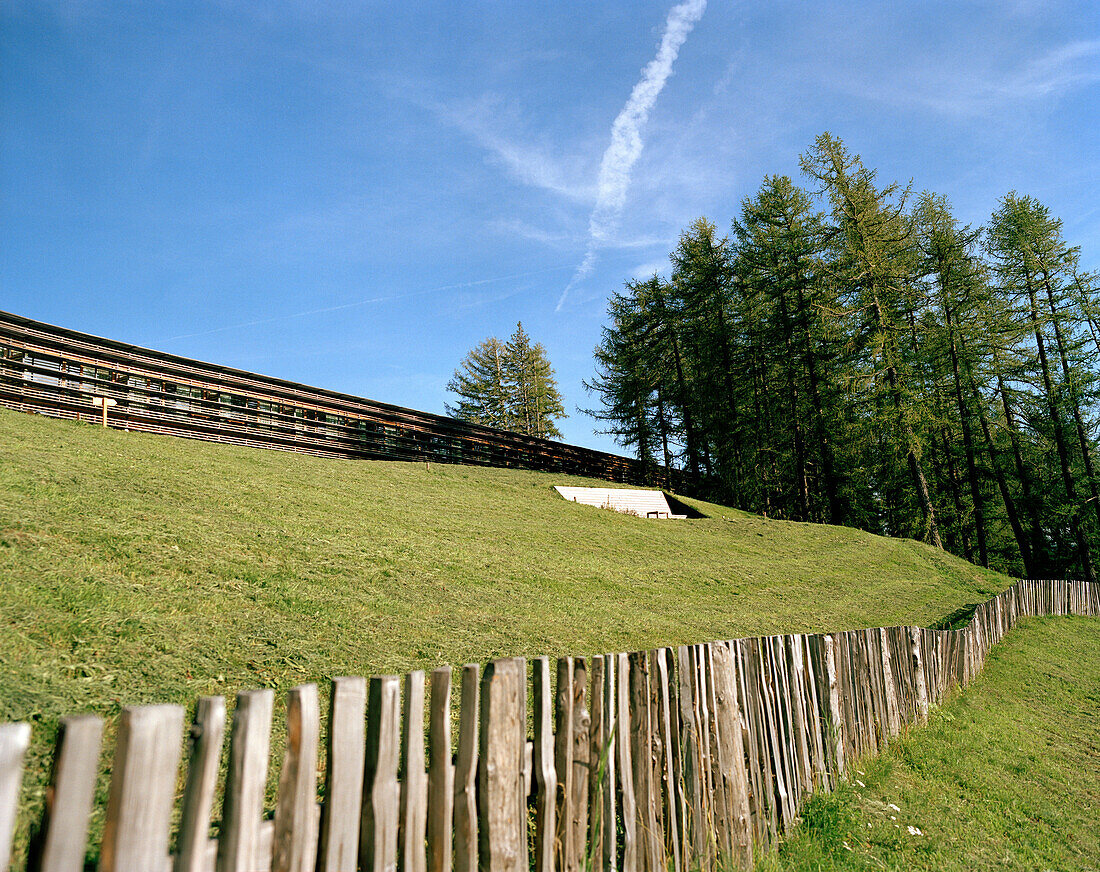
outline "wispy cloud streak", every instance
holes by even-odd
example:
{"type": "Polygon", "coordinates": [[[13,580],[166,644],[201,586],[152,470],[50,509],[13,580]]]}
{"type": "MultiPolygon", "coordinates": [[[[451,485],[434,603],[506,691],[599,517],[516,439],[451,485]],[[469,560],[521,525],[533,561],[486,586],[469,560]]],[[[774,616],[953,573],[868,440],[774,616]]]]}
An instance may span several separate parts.
{"type": "Polygon", "coordinates": [[[483,279],[473,280],[402,293],[396,293],[358,300],[347,303],[272,316],[260,319],[220,326],[198,332],[176,335],[159,340],[164,343],[184,339],[204,336],[278,322],[355,308],[374,304],[389,303],[414,297],[438,293],[445,291],[467,289],[549,273],[562,271],[569,268],[557,266],[483,279]]]}
{"type": "Polygon", "coordinates": [[[597,200],[589,221],[589,238],[585,256],[557,303],[557,311],[561,309],[570,291],[593,271],[599,250],[617,229],[624,206],[632,169],[641,153],[644,144],[640,134],[650,112],[670,75],[679,50],[706,8],[706,0],[686,0],[670,10],[657,54],[644,69],[628,100],[612,124],[611,142],[602,159],[597,182],[597,200]]]}

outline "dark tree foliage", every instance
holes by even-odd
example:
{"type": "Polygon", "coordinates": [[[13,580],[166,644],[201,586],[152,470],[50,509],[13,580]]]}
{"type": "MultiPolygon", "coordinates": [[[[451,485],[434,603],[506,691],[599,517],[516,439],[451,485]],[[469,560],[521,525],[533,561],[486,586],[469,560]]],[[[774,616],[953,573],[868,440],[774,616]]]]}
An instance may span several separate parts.
{"type": "Polygon", "coordinates": [[[684,469],[700,492],[771,517],[854,526],[881,534],[919,538],[978,563],[1036,577],[1076,574],[1092,579],[1100,545],[1100,407],[1100,278],[1080,267],[1080,251],[1064,241],[1061,223],[1033,198],[1008,193],[985,229],[960,225],[943,197],[877,181],[875,172],[832,135],[822,134],[801,159],[808,190],[784,176],[766,177],[756,195],[745,199],[727,237],[702,217],[685,230],[671,256],[670,276],[630,282],[609,300],[609,320],[596,351],[596,374],[585,386],[599,402],[589,413],[645,463],[684,469]]]}
{"type": "Polygon", "coordinates": [[[544,346],[531,340],[520,323],[517,328],[507,342],[490,337],[471,350],[455,372],[447,388],[459,398],[456,404],[446,406],[448,414],[466,421],[542,438],[560,438],[561,434],[554,421],[566,417],[562,400],[544,346]]]}

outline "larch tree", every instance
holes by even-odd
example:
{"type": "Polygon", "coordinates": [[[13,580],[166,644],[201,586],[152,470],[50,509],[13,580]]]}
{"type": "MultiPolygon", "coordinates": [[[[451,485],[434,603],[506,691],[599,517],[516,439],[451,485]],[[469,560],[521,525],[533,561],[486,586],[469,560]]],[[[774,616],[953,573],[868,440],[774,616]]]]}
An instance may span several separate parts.
{"type": "MultiPolygon", "coordinates": [[[[925,447],[914,424],[921,411],[910,383],[912,357],[906,332],[916,274],[914,237],[905,209],[907,193],[894,184],[878,189],[874,171],[865,167],[858,155],[851,154],[840,140],[825,132],[801,160],[803,172],[820,183],[832,206],[834,271],[849,295],[852,309],[860,315],[861,326],[855,339],[863,351],[864,377],[873,390],[877,413],[872,419],[872,435],[888,451],[891,443],[898,454],[904,454],[912,489],[923,519],[922,535],[937,547],[944,548],[925,468],[925,447]]],[[[879,482],[883,492],[898,491],[886,507],[895,514],[888,528],[896,535],[908,521],[900,511],[905,488],[886,456],[879,482]]]]}
{"type": "Polygon", "coordinates": [[[545,348],[539,343],[532,343],[520,322],[507,342],[491,336],[472,350],[461,363],[447,387],[458,396],[458,403],[445,405],[449,415],[470,422],[541,438],[560,438],[561,434],[555,422],[566,416],[562,399],[545,348]]]}
{"type": "Polygon", "coordinates": [[[745,200],[729,237],[721,238],[707,218],[691,222],[670,254],[671,276],[630,281],[610,298],[607,323],[596,351],[596,376],[584,386],[600,400],[592,415],[659,478],[658,464],[681,470],[697,495],[777,518],[847,524],[881,534],[918,537],[983,565],[1030,577],[1054,577],[1075,571],[1091,579],[1100,547],[1100,278],[1081,267],[1079,251],[1064,242],[1061,223],[1033,199],[1010,193],[985,229],[961,226],[943,197],[876,182],[875,173],[837,139],[825,133],[801,161],[816,191],[801,190],[784,176],[767,177],[756,195],[745,200]]]}
{"type": "Polygon", "coordinates": [[[493,336],[480,343],[467,354],[447,386],[448,390],[457,395],[458,403],[444,407],[449,415],[473,423],[505,430],[512,430],[514,426],[514,414],[508,386],[508,350],[506,344],[493,336]]]}

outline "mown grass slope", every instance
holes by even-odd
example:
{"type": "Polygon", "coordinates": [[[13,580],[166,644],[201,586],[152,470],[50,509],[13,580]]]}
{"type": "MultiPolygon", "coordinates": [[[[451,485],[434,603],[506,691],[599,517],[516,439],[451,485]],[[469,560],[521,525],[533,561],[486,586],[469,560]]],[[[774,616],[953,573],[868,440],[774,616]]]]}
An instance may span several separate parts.
{"type": "Polygon", "coordinates": [[[1100,619],[1054,617],[1024,620],[991,654],[984,671],[961,695],[933,713],[929,724],[890,744],[884,755],[864,762],[835,794],[813,798],[779,857],[758,863],[760,870],[1004,870],[1096,870],[1100,862],[1100,619]]]}
{"type": "Polygon", "coordinates": [[[281,685],[338,674],[367,674],[484,660],[499,655],[601,652],[766,633],[914,623],[925,624],[1007,586],[1010,581],[916,542],[884,539],[848,529],[762,520],[721,506],[695,503],[709,518],[685,522],[650,521],[564,502],[550,487],[568,477],[521,471],[404,463],[340,461],[119,432],[0,410],[0,611],[6,628],[0,639],[4,691],[0,715],[9,718],[168,697],[179,698],[246,685],[281,685]]]}
{"type": "Polygon", "coordinates": [[[498,656],[618,651],[766,633],[932,622],[962,607],[985,599],[1011,582],[917,542],[885,539],[848,529],[763,520],[722,506],[694,502],[709,518],[684,522],[650,521],[564,502],[551,485],[586,483],[583,479],[513,470],[401,463],[340,461],[115,431],[0,410],[0,719],[35,722],[27,795],[40,803],[52,726],[64,714],[90,710],[111,717],[125,704],[172,701],[190,705],[200,694],[233,694],[242,687],[294,685],[342,674],[374,674],[485,660],[498,656]]]}

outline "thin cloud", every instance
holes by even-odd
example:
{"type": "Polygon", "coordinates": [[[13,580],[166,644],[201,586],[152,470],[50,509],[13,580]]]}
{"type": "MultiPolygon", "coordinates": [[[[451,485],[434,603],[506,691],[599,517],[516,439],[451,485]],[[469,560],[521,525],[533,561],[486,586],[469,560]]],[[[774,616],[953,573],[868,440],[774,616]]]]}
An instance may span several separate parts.
{"type": "Polygon", "coordinates": [[[556,309],[560,311],[571,289],[591,273],[598,258],[598,251],[617,229],[624,206],[632,169],[641,153],[644,143],[640,135],[651,110],[669,78],[680,48],[706,9],[706,0],[688,0],[675,6],[670,10],[657,55],[644,69],[628,100],[612,125],[611,143],[603,155],[597,182],[596,203],[589,221],[589,240],[585,257],[559,299],[556,309]]]}
{"type": "MultiPolygon", "coordinates": [[[[399,300],[454,290],[467,290],[507,281],[512,281],[548,273],[564,271],[568,266],[558,266],[516,273],[508,275],[462,282],[402,293],[396,293],[357,300],[347,303],[284,314],[227,325],[223,325],[202,331],[172,336],[160,341],[166,342],[209,335],[282,321],[341,311],[374,304],[387,303],[399,300]]],[[[503,299],[515,294],[509,290],[503,297],[499,296],[491,299],[503,299]]],[[[466,306],[472,305],[469,301],[474,298],[466,296],[466,306]]],[[[483,297],[482,301],[490,301],[483,297]]]]}
{"type": "Polygon", "coordinates": [[[509,119],[508,128],[513,130],[519,126],[518,114],[492,95],[486,95],[477,100],[451,105],[427,101],[421,98],[420,102],[444,122],[462,131],[493,156],[513,178],[526,185],[546,190],[570,200],[587,204],[592,202],[595,192],[591,185],[577,182],[581,172],[571,172],[560,158],[551,154],[551,149],[519,140],[500,132],[502,118],[509,119]]]}
{"type": "Polygon", "coordinates": [[[537,242],[552,248],[563,248],[575,245],[578,241],[575,234],[549,231],[531,224],[520,219],[496,219],[488,223],[488,229],[502,235],[519,237],[526,240],[537,242]]]}
{"type": "Polygon", "coordinates": [[[630,275],[636,279],[648,279],[655,275],[669,275],[672,266],[667,258],[664,260],[653,261],[637,265],[630,271],[630,275]]]}
{"type": "Polygon", "coordinates": [[[864,83],[849,83],[855,87],[844,88],[871,98],[893,103],[922,105],[936,112],[959,116],[983,116],[1020,104],[1052,98],[1073,89],[1100,81],[1100,40],[1078,40],[1054,48],[1012,69],[987,68],[978,70],[953,67],[946,70],[941,64],[930,69],[914,70],[907,82],[890,85],[888,79],[881,79],[869,87],[864,83]]]}

